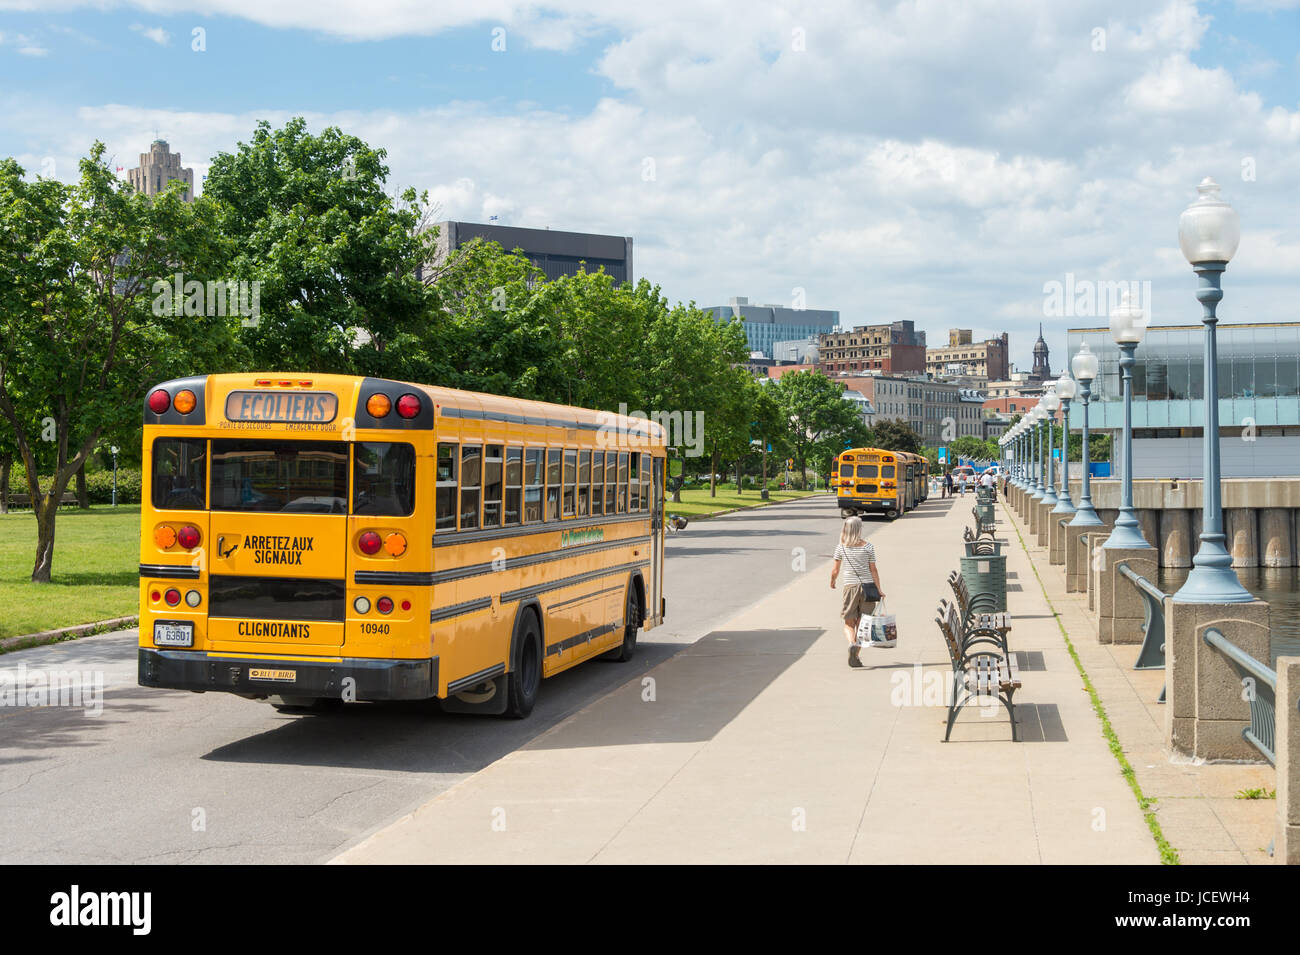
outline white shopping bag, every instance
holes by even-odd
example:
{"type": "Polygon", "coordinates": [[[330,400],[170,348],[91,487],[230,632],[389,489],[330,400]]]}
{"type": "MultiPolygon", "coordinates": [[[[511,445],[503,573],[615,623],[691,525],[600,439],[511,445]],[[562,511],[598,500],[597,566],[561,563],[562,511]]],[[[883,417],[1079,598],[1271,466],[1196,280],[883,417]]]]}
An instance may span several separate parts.
{"type": "MultiPolygon", "coordinates": [[[[897,628],[895,614],[876,613],[871,615],[862,615],[856,635],[856,644],[861,647],[893,648],[897,644],[897,628]]],[[[883,611],[885,602],[881,601],[876,608],[883,611]]]]}

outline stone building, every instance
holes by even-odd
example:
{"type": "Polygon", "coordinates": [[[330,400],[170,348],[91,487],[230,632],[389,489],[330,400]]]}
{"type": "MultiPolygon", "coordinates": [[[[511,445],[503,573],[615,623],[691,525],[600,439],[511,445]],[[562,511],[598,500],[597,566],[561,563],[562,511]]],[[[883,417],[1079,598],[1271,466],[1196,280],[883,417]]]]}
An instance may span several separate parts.
{"type": "Polygon", "coordinates": [[[923,374],[925,369],[925,333],[916,331],[913,321],[904,320],[892,323],[856,327],[850,331],[836,331],[820,335],[819,354],[819,365],[827,376],[852,375],[873,372],[884,374],[923,374]]]}
{"type": "Polygon", "coordinates": [[[184,201],[192,202],[194,198],[194,172],[192,168],[182,168],[180,154],[170,152],[168,142],[158,139],[152,143],[149,152],[140,154],[140,166],[127,170],[127,178],[136,191],[151,196],[164,192],[172,181],[179,181],[185,184],[184,201]]]}
{"type": "Polygon", "coordinates": [[[981,379],[985,381],[1000,381],[1006,379],[1010,373],[1009,352],[1009,336],[1005,332],[999,337],[973,343],[971,329],[950,329],[948,346],[927,348],[925,359],[925,371],[935,378],[954,376],[969,379],[981,379]]]}

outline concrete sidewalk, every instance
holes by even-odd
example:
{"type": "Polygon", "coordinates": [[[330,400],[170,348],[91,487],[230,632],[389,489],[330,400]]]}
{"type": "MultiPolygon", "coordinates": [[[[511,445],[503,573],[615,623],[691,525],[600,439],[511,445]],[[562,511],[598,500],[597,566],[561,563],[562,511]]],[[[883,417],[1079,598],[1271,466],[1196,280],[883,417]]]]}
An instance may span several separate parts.
{"type": "Polygon", "coordinates": [[[1012,507],[1001,506],[1000,517],[1009,522],[1009,531],[1020,552],[1022,542],[1042,579],[1033,586],[1044,587],[1090,678],[1144,794],[1154,801],[1153,810],[1166,840],[1177,850],[1181,864],[1272,864],[1266,848],[1273,838],[1278,804],[1273,800],[1236,798],[1243,789],[1276,789],[1276,771],[1268,764],[1200,763],[1183,756],[1171,757],[1165,743],[1165,707],[1157,701],[1166,678],[1166,670],[1133,670],[1141,646],[1137,644],[1099,644],[1096,614],[1088,609],[1086,594],[1066,593],[1063,568],[1048,564],[1048,549],[1037,545],[1012,507]]]}
{"type": "MultiPolygon", "coordinates": [[[[1005,710],[970,707],[962,713],[950,743],[942,743],[946,713],[942,689],[951,667],[934,619],[937,600],[951,595],[944,578],[958,564],[962,527],[971,522],[972,496],[930,501],[894,523],[872,524],[884,588],[899,623],[899,648],[863,652],[867,668],[849,669],[838,612],[840,593],[828,591],[829,562],[809,554],[807,572],[792,571],[792,582],[641,678],[614,691],[394,824],[374,833],[333,861],[346,863],[653,862],[1062,863],[1158,863],[1159,855],[1132,792],[1122,777],[1026,556],[1011,532],[1009,609],[1015,617],[1010,646],[1021,654],[1024,687],[1016,696],[1023,742],[1012,744],[1005,710]]],[[[823,558],[833,551],[840,520],[829,506],[823,558]]]]}

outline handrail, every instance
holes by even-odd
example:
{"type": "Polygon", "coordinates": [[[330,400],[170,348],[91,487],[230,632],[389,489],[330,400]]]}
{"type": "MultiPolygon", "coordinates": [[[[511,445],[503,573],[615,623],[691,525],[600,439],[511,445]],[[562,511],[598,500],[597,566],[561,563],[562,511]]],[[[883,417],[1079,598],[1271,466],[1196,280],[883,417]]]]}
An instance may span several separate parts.
{"type": "MultiPolygon", "coordinates": [[[[1143,641],[1133,670],[1164,669],[1166,665],[1166,644],[1163,602],[1166,594],[1133,570],[1124,560],[1115,567],[1119,573],[1134,584],[1143,600],[1144,606],[1143,641]]],[[[1157,701],[1161,703],[1166,701],[1167,681],[1157,701]]]]}
{"type": "Polygon", "coordinates": [[[1250,726],[1242,731],[1242,737],[1255,746],[1271,765],[1276,766],[1275,750],[1276,740],[1275,718],[1277,673],[1228,640],[1221,631],[1213,627],[1207,629],[1204,634],[1205,643],[1221,652],[1243,680],[1252,679],[1254,684],[1250,691],[1243,694],[1250,706],[1250,726]]]}

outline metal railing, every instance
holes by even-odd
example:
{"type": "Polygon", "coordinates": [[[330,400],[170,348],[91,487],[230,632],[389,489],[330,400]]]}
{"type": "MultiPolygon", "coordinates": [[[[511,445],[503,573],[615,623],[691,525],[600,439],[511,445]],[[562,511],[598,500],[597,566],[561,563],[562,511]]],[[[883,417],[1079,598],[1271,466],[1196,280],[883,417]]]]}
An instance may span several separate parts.
{"type": "Polygon", "coordinates": [[[1222,653],[1241,679],[1243,687],[1243,697],[1248,701],[1250,709],[1250,726],[1242,731],[1242,736],[1262,754],[1270,764],[1276,766],[1275,754],[1276,738],[1276,695],[1277,675],[1275,671],[1254,658],[1232,643],[1217,628],[1208,628],[1204,635],[1205,643],[1222,653]]]}
{"type": "MultiPolygon", "coordinates": [[[[1163,669],[1166,665],[1165,647],[1166,643],[1164,611],[1163,604],[1166,594],[1134,571],[1126,561],[1118,564],[1115,570],[1134,584],[1143,600],[1145,613],[1143,627],[1143,640],[1134,669],[1163,669]]],[[[1162,703],[1166,701],[1167,684],[1162,689],[1157,702],[1162,703]]]]}

